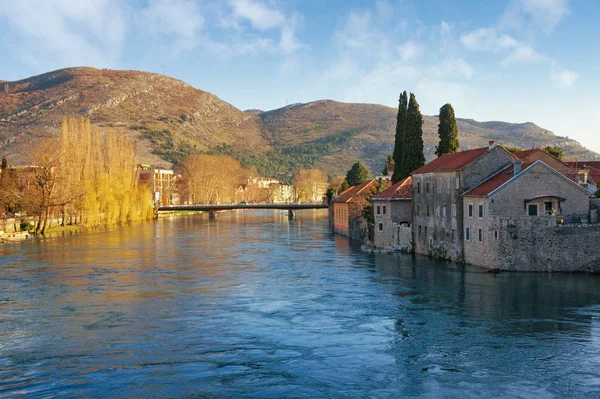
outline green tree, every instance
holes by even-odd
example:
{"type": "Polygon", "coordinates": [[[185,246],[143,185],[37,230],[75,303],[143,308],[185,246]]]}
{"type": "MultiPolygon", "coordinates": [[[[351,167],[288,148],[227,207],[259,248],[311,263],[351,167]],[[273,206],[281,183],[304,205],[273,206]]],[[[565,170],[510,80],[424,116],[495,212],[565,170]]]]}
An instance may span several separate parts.
{"type": "Polygon", "coordinates": [[[596,198],[600,198],[600,189],[598,189],[597,191],[596,189],[595,196],[596,198]]]}
{"type": "Polygon", "coordinates": [[[384,168],[383,169],[381,172],[384,176],[388,175],[390,168],[394,168],[395,164],[394,160],[392,155],[390,154],[391,155],[387,155],[384,168]]]}
{"type": "Polygon", "coordinates": [[[563,149],[557,146],[546,146],[543,150],[549,154],[561,160],[564,155],[563,149]]]}
{"type": "Polygon", "coordinates": [[[439,144],[436,148],[435,154],[439,157],[440,156],[447,153],[454,153],[458,151],[459,146],[458,133],[458,129],[453,108],[449,103],[441,107],[439,114],[438,134],[440,139],[439,144]]]}
{"type": "Polygon", "coordinates": [[[6,159],[7,158],[2,158],[2,160],[0,166],[0,170],[5,171],[8,167],[8,163],[6,159]]]}
{"type": "Polygon", "coordinates": [[[423,134],[422,130],[423,118],[420,112],[419,105],[413,93],[411,93],[407,111],[406,124],[406,133],[402,150],[402,157],[400,165],[400,172],[397,176],[399,181],[409,176],[411,172],[419,168],[425,164],[425,160],[423,150],[423,134]]]}
{"type": "Polygon", "coordinates": [[[360,184],[364,182],[368,178],[370,174],[366,166],[360,161],[357,161],[351,168],[347,173],[346,178],[347,181],[350,186],[355,186],[360,184]]]}
{"type": "Polygon", "coordinates": [[[400,94],[398,111],[397,116],[397,122],[393,155],[393,158],[395,165],[394,173],[392,177],[392,183],[396,183],[402,179],[401,175],[408,175],[408,171],[404,170],[403,158],[405,155],[406,126],[407,118],[408,98],[406,90],[400,94]]]}

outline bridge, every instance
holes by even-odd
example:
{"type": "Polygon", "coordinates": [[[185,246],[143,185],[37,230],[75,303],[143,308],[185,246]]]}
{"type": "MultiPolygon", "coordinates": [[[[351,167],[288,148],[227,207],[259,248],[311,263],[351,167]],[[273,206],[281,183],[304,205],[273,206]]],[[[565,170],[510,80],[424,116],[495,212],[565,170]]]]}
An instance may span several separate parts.
{"type": "Polygon", "coordinates": [[[293,219],[294,215],[294,211],[310,209],[327,209],[328,205],[321,203],[305,203],[269,204],[259,203],[261,204],[251,203],[240,203],[238,204],[200,204],[178,205],[165,205],[157,208],[157,212],[188,211],[200,211],[209,212],[210,219],[214,219],[216,211],[248,209],[265,209],[288,210],[288,219],[293,219]]]}

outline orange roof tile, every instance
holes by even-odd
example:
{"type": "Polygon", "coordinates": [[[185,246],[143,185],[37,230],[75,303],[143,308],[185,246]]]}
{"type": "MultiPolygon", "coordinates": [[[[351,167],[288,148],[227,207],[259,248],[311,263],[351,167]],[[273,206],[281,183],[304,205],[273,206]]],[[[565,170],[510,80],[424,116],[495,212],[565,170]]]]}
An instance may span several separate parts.
{"type": "Polygon", "coordinates": [[[489,147],[483,147],[470,150],[449,154],[445,154],[432,161],[411,173],[412,175],[442,171],[446,171],[459,170],[466,166],[486,153],[489,149],[489,147]]]}
{"type": "Polygon", "coordinates": [[[371,198],[374,200],[404,199],[412,199],[412,177],[409,176],[373,197],[371,198]]]}
{"type": "Polygon", "coordinates": [[[374,182],[377,180],[371,179],[367,180],[359,185],[353,186],[342,192],[339,196],[335,198],[332,202],[337,203],[347,203],[351,200],[357,195],[361,193],[374,182]]]}

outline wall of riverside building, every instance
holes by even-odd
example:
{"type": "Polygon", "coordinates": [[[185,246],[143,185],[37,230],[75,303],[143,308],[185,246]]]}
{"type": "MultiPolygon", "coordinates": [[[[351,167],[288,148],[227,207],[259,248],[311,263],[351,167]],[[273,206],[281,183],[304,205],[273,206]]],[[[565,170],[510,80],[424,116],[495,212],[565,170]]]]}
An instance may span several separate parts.
{"type": "Polygon", "coordinates": [[[468,165],[463,168],[463,192],[464,192],[476,186],[509,165],[511,165],[515,157],[501,147],[495,146],[486,153],[468,165]]]}
{"type": "Polygon", "coordinates": [[[378,248],[385,248],[408,247],[411,245],[410,224],[412,220],[411,211],[411,200],[373,200],[374,208],[374,245],[378,248]],[[400,226],[404,222],[408,222],[409,226],[400,226]],[[380,209],[379,215],[377,212],[378,205],[380,209]],[[384,205],[386,209],[385,215],[383,212],[384,205]],[[378,229],[381,223],[382,230],[378,229]]]}
{"type": "Polygon", "coordinates": [[[600,250],[597,245],[600,240],[600,225],[594,224],[561,225],[556,223],[556,217],[551,215],[541,215],[543,216],[510,218],[492,217],[488,219],[488,228],[485,234],[484,243],[480,244],[473,241],[465,243],[465,259],[466,263],[491,269],[514,271],[553,272],[600,272],[600,250]],[[498,238],[494,240],[494,231],[498,231],[498,238]]]}

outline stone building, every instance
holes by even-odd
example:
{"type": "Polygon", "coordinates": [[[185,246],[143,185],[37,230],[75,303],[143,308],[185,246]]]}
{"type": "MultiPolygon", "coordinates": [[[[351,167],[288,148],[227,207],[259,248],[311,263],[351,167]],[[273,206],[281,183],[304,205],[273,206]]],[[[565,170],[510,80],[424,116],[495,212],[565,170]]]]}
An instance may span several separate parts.
{"type": "Polygon", "coordinates": [[[512,164],[516,157],[501,146],[497,146],[491,140],[489,146],[450,154],[445,154],[422,167],[412,172],[412,234],[413,250],[417,253],[460,262],[464,261],[463,246],[463,204],[462,193],[469,190],[496,173],[500,170],[512,164]]]}
{"type": "Polygon", "coordinates": [[[373,238],[375,247],[380,248],[411,248],[411,229],[412,217],[411,210],[412,188],[412,177],[408,177],[403,180],[393,185],[389,188],[372,197],[374,217],[374,229],[373,238]]]}
{"type": "Polygon", "coordinates": [[[590,215],[590,203],[588,189],[539,159],[530,164],[516,158],[513,163],[463,194],[463,213],[464,229],[462,233],[464,240],[464,262],[492,269],[542,271],[579,271],[600,258],[600,252],[592,242],[600,240],[600,226],[585,224],[569,224],[569,222],[588,222],[590,215]]]}
{"type": "Polygon", "coordinates": [[[149,188],[153,197],[153,202],[162,205],[175,205],[180,203],[180,197],[177,185],[177,176],[173,170],[152,167],[146,164],[138,164],[139,176],[139,183],[149,188]]]}
{"type": "Polygon", "coordinates": [[[352,222],[362,217],[362,213],[365,206],[369,205],[369,201],[381,186],[387,181],[385,180],[370,179],[359,185],[348,188],[332,201],[333,215],[333,230],[335,233],[349,237],[353,239],[361,240],[363,233],[353,233],[351,228],[352,222]]]}

